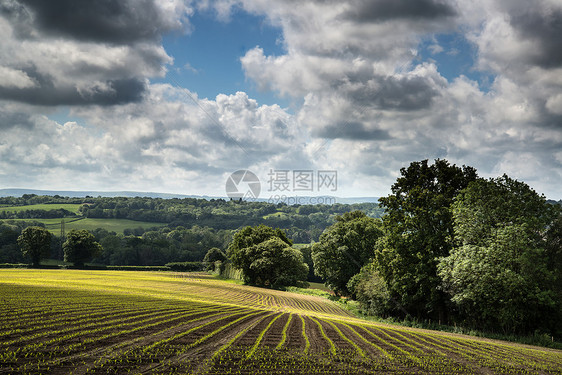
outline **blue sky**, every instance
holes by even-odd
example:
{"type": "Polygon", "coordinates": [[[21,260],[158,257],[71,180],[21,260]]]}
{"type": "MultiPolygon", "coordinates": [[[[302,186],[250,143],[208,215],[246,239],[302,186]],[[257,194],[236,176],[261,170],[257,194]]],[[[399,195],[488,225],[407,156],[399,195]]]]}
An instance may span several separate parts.
{"type": "Polygon", "coordinates": [[[551,0],[493,0],[466,2],[447,0],[363,0],[329,1],[201,0],[131,0],[96,2],[81,0],[14,0],[0,4],[0,32],[4,37],[0,53],[0,188],[32,188],[56,190],[125,190],[224,196],[226,180],[237,170],[251,170],[262,182],[261,198],[276,194],[297,195],[330,194],[345,197],[387,195],[401,168],[416,160],[444,158],[455,164],[474,166],[483,177],[509,176],[524,181],[551,199],[562,199],[562,70],[561,45],[562,3],[551,0]],[[317,183],[312,191],[295,190],[294,180],[287,190],[269,191],[271,175],[285,171],[293,179],[305,170],[317,183]],[[328,191],[317,187],[321,171],[337,172],[337,189],[328,191]]]}
{"type": "Polygon", "coordinates": [[[190,27],[191,31],[186,34],[182,33],[173,33],[163,37],[163,45],[169,55],[174,56],[174,65],[166,76],[156,81],[161,81],[187,88],[197,93],[199,97],[213,99],[219,94],[233,95],[238,91],[242,91],[254,98],[261,104],[279,104],[282,100],[272,92],[259,91],[253,82],[245,78],[240,59],[250,49],[259,46],[269,55],[280,55],[284,53],[282,38],[282,30],[273,26],[263,16],[253,15],[237,9],[227,20],[218,19],[216,15],[212,10],[197,12],[190,19],[190,27]]]}
{"type": "Polygon", "coordinates": [[[419,47],[420,55],[420,61],[434,61],[441,75],[450,82],[463,75],[474,81],[478,82],[480,86],[483,90],[488,90],[490,85],[494,78],[493,74],[475,69],[474,65],[477,58],[477,50],[476,46],[466,39],[462,33],[456,32],[451,33],[434,35],[430,40],[426,40],[421,43],[419,47]]]}

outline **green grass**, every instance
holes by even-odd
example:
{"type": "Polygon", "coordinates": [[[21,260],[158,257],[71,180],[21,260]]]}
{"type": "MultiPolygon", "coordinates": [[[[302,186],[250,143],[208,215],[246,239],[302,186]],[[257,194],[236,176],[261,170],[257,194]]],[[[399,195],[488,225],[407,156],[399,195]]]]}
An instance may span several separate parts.
{"type": "Polygon", "coordinates": [[[79,209],[83,204],[34,204],[36,205],[14,206],[0,206],[0,211],[15,212],[30,210],[44,210],[48,211],[49,210],[64,209],[71,212],[77,214],[79,209]]]}
{"type": "MultiPolygon", "coordinates": [[[[74,218],[65,218],[65,229],[67,232],[73,229],[80,229],[93,230],[100,228],[122,234],[125,229],[143,228],[144,229],[165,226],[167,223],[160,223],[146,222],[124,219],[103,219],[78,217],[74,218]]],[[[78,214],[82,204],[35,204],[37,205],[15,206],[0,206],[0,212],[19,212],[29,210],[48,210],[63,209],[78,214]]],[[[51,233],[56,235],[60,235],[61,223],[62,218],[51,218],[47,219],[33,218],[25,219],[10,219],[8,220],[27,221],[36,221],[44,224],[51,233]]]]}
{"type": "MultiPolygon", "coordinates": [[[[81,230],[79,229],[93,230],[100,228],[122,234],[125,229],[134,229],[140,227],[144,229],[155,227],[161,227],[167,225],[166,223],[145,222],[123,219],[107,219],[85,218],[69,218],[65,220],[65,229],[67,232],[73,229],[81,230]]],[[[43,223],[52,234],[60,235],[61,223],[61,218],[57,218],[53,219],[15,219],[13,220],[26,221],[35,221],[43,223]]]]}
{"type": "Polygon", "coordinates": [[[86,218],[81,220],[72,222],[66,224],[66,230],[77,229],[93,230],[99,228],[101,228],[119,233],[123,233],[124,229],[132,229],[141,227],[141,228],[145,229],[153,227],[159,227],[167,225],[166,223],[143,222],[125,219],[102,219],[86,218]]]}
{"type": "MultiPolygon", "coordinates": [[[[332,295],[329,291],[310,287],[308,288],[302,288],[290,286],[291,287],[286,287],[285,290],[291,292],[306,295],[323,297],[328,298],[332,295]]],[[[313,284],[317,284],[315,283],[310,283],[313,284]]]]}
{"type": "Polygon", "coordinates": [[[309,289],[316,289],[327,292],[330,294],[332,293],[332,290],[323,284],[324,283],[309,282],[309,289]]]}
{"type": "MultiPolygon", "coordinates": [[[[16,222],[20,221],[31,222],[38,222],[44,224],[46,228],[54,234],[60,234],[60,227],[62,218],[38,219],[40,218],[28,218],[26,219],[10,219],[0,220],[0,222],[5,221],[5,222],[12,221],[16,222]]],[[[71,221],[85,220],[78,216],[77,218],[68,218],[64,219],[67,226],[71,221]]]]}
{"type": "Polygon", "coordinates": [[[286,214],[288,213],[282,212],[274,212],[276,213],[267,214],[269,215],[264,215],[263,218],[266,219],[274,217],[279,218],[286,218],[290,216],[286,214]]]}

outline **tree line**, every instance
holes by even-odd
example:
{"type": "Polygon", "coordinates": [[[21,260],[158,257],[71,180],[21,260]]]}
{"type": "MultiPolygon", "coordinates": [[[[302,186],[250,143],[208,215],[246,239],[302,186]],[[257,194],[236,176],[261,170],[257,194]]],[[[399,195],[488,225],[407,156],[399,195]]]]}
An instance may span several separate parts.
{"type": "Polygon", "coordinates": [[[405,319],[431,319],[442,324],[461,324],[479,329],[507,334],[540,332],[562,337],[562,215],[560,205],[551,204],[527,185],[504,175],[498,178],[486,179],[478,177],[475,168],[451,165],[445,160],[438,160],[430,166],[427,160],[411,163],[409,167],[401,169],[401,175],[392,187],[392,194],[379,200],[386,213],[380,220],[367,217],[361,212],[346,213],[321,235],[320,241],[311,246],[315,272],[337,293],[358,300],[366,314],[405,319]]]}
{"type": "MultiPolygon", "coordinates": [[[[26,226],[46,227],[36,219],[77,217],[74,213],[57,208],[55,204],[83,204],[78,213],[84,217],[114,219],[125,218],[137,221],[146,220],[166,226],[149,228],[140,226],[127,229],[121,234],[99,228],[91,231],[104,250],[94,258],[90,262],[102,265],[120,265],[124,266],[141,265],[159,266],[171,262],[182,262],[201,261],[210,247],[217,247],[225,251],[234,231],[249,225],[265,225],[282,228],[293,243],[309,243],[318,239],[324,229],[333,223],[336,215],[359,209],[372,216],[381,216],[382,210],[375,203],[320,205],[298,205],[274,204],[263,202],[230,201],[222,199],[209,200],[190,198],[180,199],[109,197],[96,197],[73,198],[58,196],[40,196],[27,193],[21,197],[0,197],[0,206],[5,206],[0,212],[4,220],[0,221],[0,263],[23,263],[31,260],[22,254],[16,240],[26,226]],[[53,209],[35,210],[10,210],[10,207],[33,205],[53,205],[53,209]]],[[[63,261],[62,245],[64,241],[57,233],[51,240],[51,251],[43,257],[63,261]]]]}
{"type": "MultiPolygon", "coordinates": [[[[136,233],[133,229],[122,234],[99,228],[90,232],[96,242],[101,245],[100,251],[93,252],[87,261],[92,264],[118,266],[161,266],[173,262],[201,262],[209,249],[215,247],[225,250],[232,236],[232,230],[216,230],[212,228],[195,226],[191,228],[180,227],[173,228],[165,227],[146,231],[142,230],[136,233]]],[[[22,251],[17,239],[24,233],[27,228],[34,228],[35,233],[41,230],[50,234],[41,223],[35,222],[8,221],[0,224],[0,263],[23,263],[31,261],[35,265],[39,264],[31,256],[29,252],[22,251]]],[[[66,238],[61,241],[60,237],[54,236],[49,236],[49,246],[40,252],[42,259],[65,260],[64,245],[66,238]]]]}
{"type": "Polygon", "coordinates": [[[7,210],[3,211],[0,211],[0,220],[13,219],[48,219],[55,218],[72,217],[76,217],[76,214],[65,209],[59,208],[57,209],[44,210],[42,209],[36,209],[16,211],[11,211],[7,210]]]}
{"type": "MultiPolygon", "coordinates": [[[[78,268],[84,267],[85,262],[89,261],[94,256],[100,253],[102,249],[101,245],[95,241],[95,237],[87,230],[71,230],[63,244],[64,260],[72,263],[78,268]]],[[[21,235],[18,236],[17,241],[23,255],[30,258],[34,267],[39,267],[41,259],[49,255],[51,249],[52,235],[49,231],[42,227],[34,226],[29,226],[22,231],[21,235]]]]}
{"type": "MultiPolygon", "coordinates": [[[[66,217],[75,217],[75,213],[55,208],[54,204],[82,204],[79,210],[79,215],[88,218],[113,219],[124,219],[165,224],[170,228],[181,227],[190,228],[196,226],[217,229],[231,230],[263,224],[284,229],[295,243],[309,243],[318,239],[324,229],[333,223],[335,216],[354,210],[360,210],[373,217],[380,217],[384,211],[375,203],[342,204],[324,205],[288,205],[283,203],[275,204],[264,202],[240,201],[231,201],[223,199],[198,199],[194,198],[172,199],[141,197],[98,197],[72,198],[57,196],[39,196],[32,194],[27,194],[21,197],[0,197],[0,206],[25,206],[35,204],[53,204],[54,209],[12,211],[7,207],[0,211],[0,219],[23,219],[27,220],[66,217]]],[[[130,228],[127,234],[140,236],[144,231],[138,228],[130,228]]]]}

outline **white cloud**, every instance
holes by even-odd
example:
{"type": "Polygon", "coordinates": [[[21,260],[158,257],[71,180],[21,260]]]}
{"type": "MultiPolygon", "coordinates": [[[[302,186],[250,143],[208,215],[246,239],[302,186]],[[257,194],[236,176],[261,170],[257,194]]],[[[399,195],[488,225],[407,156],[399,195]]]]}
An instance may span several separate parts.
{"type": "MultiPolygon", "coordinates": [[[[532,9],[532,22],[558,18],[559,3],[540,1],[534,9],[528,8],[525,2],[491,1],[453,2],[457,17],[443,17],[444,22],[418,17],[366,22],[342,16],[357,6],[357,2],[346,2],[329,9],[330,2],[315,2],[304,4],[280,2],[268,8],[260,1],[247,0],[242,3],[246,9],[263,14],[283,29],[287,54],[267,57],[259,47],[251,50],[241,59],[246,75],[264,89],[270,89],[283,95],[304,97],[304,104],[297,113],[298,122],[309,129],[313,144],[313,155],[338,167],[343,167],[358,180],[368,181],[370,176],[380,176],[390,187],[394,169],[415,160],[445,157],[453,162],[476,166],[484,176],[499,173],[499,167],[526,177],[539,184],[544,191],[560,198],[557,186],[561,181],[547,177],[561,172],[562,164],[547,155],[562,147],[559,119],[548,115],[560,115],[562,88],[559,69],[547,63],[548,52],[556,62],[556,51],[548,37],[553,34],[547,26],[537,26],[534,32],[520,15],[532,9]],[[477,48],[473,69],[495,74],[495,79],[488,91],[482,90],[476,82],[462,76],[449,83],[441,76],[436,66],[430,63],[416,63],[418,43],[424,38],[432,39],[433,33],[460,32],[477,48]],[[527,157],[511,158],[514,149],[527,157]],[[328,141],[314,140],[324,136],[328,141]]],[[[442,52],[437,45],[433,53],[442,52]]]]}
{"type": "MultiPolygon", "coordinates": [[[[444,48],[440,45],[436,43],[431,45],[428,48],[433,55],[438,54],[443,52],[444,50],[444,48]]],[[[456,55],[455,51],[448,51],[448,54],[454,55],[455,53],[456,55]]]]}
{"type": "Polygon", "coordinates": [[[547,102],[546,103],[546,107],[552,114],[561,115],[562,115],[562,93],[560,94],[554,95],[548,98],[547,102]]]}
{"type": "Polygon", "coordinates": [[[0,66],[0,86],[14,88],[28,88],[36,86],[36,82],[29,77],[26,73],[20,70],[16,69],[12,69],[8,67],[0,66]]]}
{"type": "MultiPolygon", "coordinates": [[[[502,0],[448,1],[421,0],[414,6],[403,7],[409,2],[384,0],[314,1],[216,0],[197,3],[201,9],[213,8],[223,23],[235,17],[234,7],[262,16],[282,30],[284,53],[270,56],[257,45],[239,58],[247,78],[261,90],[270,90],[299,104],[291,112],[276,105],[261,105],[243,92],[201,100],[194,91],[150,82],[151,77],[165,77],[173,62],[158,37],[171,30],[189,31],[190,6],[178,1],[146,2],[147,6],[156,7],[152,30],[139,26],[138,20],[148,19],[142,10],[124,7],[125,26],[114,25],[114,36],[60,28],[53,22],[44,35],[32,24],[0,18],[0,31],[5,35],[0,52],[0,125],[4,139],[0,140],[0,175],[3,185],[29,183],[54,188],[68,188],[69,184],[96,189],[148,190],[223,195],[225,178],[236,169],[250,169],[263,178],[270,169],[319,169],[338,170],[339,195],[386,195],[400,170],[414,160],[445,158],[454,163],[475,166],[484,177],[507,173],[525,181],[552,198],[560,199],[562,131],[562,64],[556,48],[559,38],[556,27],[562,8],[556,0],[539,0],[530,8],[527,2],[502,0]],[[438,62],[421,60],[420,43],[450,32],[461,34],[476,48],[472,72],[492,74],[492,84],[484,90],[475,80],[462,76],[447,80],[440,74],[438,62]],[[75,121],[61,124],[48,120],[43,114],[60,103],[73,105],[68,117],[75,121]]],[[[434,54],[442,54],[444,48],[435,43],[430,48],[434,54]]]]}
{"type": "Polygon", "coordinates": [[[154,2],[150,0],[141,0],[134,4],[126,1],[83,4],[82,12],[73,12],[59,3],[48,6],[43,3],[20,3],[16,1],[6,4],[0,17],[0,27],[3,39],[0,51],[0,99],[17,101],[38,105],[68,105],[97,104],[107,105],[139,100],[146,88],[145,79],[149,77],[164,77],[173,60],[166,52],[160,42],[161,35],[172,30],[189,30],[187,18],[193,11],[181,1],[154,2]]]}
{"type": "MultiPolygon", "coordinates": [[[[104,136],[94,141],[102,146],[98,149],[113,152],[106,162],[117,181],[119,175],[127,177],[129,173],[144,176],[146,184],[152,184],[153,189],[159,187],[177,191],[179,181],[167,180],[165,175],[184,176],[195,173],[199,176],[199,183],[208,182],[205,193],[220,194],[224,190],[222,175],[244,168],[260,171],[264,176],[266,170],[288,163],[293,167],[307,164],[303,154],[300,150],[302,139],[293,117],[276,105],[270,106],[260,105],[242,92],[231,95],[218,95],[216,100],[198,99],[195,94],[167,85],[151,85],[145,101],[141,103],[131,103],[125,106],[75,108],[72,113],[99,129],[104,129],[104,136]],[[128,166],[137,166],[131,171],[127,171],[128,166]]],[[[184,179],[182,187],[196,194],[195,186],[188,186],[190,182],[184,179]]],[[[119,184],[129,179],[125,177],[119,184]]]]}

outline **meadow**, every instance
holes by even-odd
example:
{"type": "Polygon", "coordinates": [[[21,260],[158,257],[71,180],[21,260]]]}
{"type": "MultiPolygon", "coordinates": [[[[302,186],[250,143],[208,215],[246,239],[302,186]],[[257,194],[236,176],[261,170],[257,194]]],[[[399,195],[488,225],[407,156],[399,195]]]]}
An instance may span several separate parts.
{"type": "Polygon", "coordinates": [[[363,321],[354,317],[336,303],[320,297],[252,287],[217,279],[205,273],[140,272],[124,271],[56,270],[1,269],[0,278],[0,373],[21,374],[294,374],[562,374],[562,351],[363,321]]]}
{"type": "Polygon", "coordinates": [[[79,217],[77,218],[67,218],[37,219],[10,219],[17,221],[35,221],[43,223],[46,229],[56,236],[60,235],[61,229],[61,221],[65,220],[65,231],[67,232],[73,229],[79,230],[83,229],[92,231],[99,228],[118,233],[123,234],[126,229],[131,229],[142,228],[145,230],[150,228],[166,226],[166,223],[147,222],[124,219],[109,219],[87,218],[79,217]]]}
{"type": "MultiPolygon", "coordinates": [[[[87,218],[80,216],[76,217],[57,218],[9,219],[17,221],[36,221],[44,224],[46,228],[54,235],[60,235],[61,229],[61,221],[65,220],[65,230],[68,231],[74,229],[80,230],[83,229],[91,231],[100,228],[122,234],[125,229],[132,229],[141,228],[144,230],[155,227],[161,227],[167,225],[166,223],[148,222],[124,219],[87,218]]],[[[39,210],[43,210],[47,211],[52,210],[63,209],[78,215],[80,207],[85,204],[78,204],[54,203],[52,204],[39,204],[16,206],[0,206],[0,212],[17,212],[39,210]]]]}

